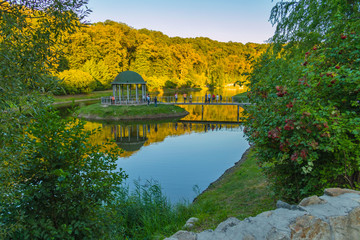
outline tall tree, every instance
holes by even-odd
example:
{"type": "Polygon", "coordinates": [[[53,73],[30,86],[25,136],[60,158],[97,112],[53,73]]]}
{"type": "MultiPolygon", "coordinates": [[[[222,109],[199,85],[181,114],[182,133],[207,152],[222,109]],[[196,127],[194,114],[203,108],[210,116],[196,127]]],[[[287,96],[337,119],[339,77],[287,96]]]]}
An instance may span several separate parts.
{"type": "Polygon", "coordinates": [[[106,237],[109,231],[104,224],[104,204],[109,204],[121,181],[125,176],[122,171],[114,172],[116,155],[101,153],[101,147],[91,147],[86,140],[92,132],[84,131],[83,123],[73,120],[62,119],[48,107],[50,102],[46,95],[56,84],[54,77],[49,77],[57,66],[56,61],[60,54],[60,43],[66,33],[72,33],[78,29],[81,20],[88,12],[85,6],[87,1],[61,0],[19,0],[15,1],[0,1],[0,65],[0,216],[0,239],[78,239],[106,237]]]}

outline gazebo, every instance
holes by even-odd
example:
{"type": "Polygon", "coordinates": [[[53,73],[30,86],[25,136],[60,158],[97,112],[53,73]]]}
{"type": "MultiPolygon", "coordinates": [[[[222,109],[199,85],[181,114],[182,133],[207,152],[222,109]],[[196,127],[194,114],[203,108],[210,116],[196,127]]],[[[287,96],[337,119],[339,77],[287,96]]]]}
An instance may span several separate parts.
{"type": "Polygon", "coordinates": [[[139,73],[138,75],[138,73],[131,71],[124,71],[117,75],[112,83],[113,95],[113,104],[137,104],[142,102],[146,100],[146,83],[139,73]],[[134,96],[132,96],[131,91],[134,87],[136,91],[134,96]],[[139,98],[139,90],[141,90],[141,98],[139,98]],[[124,89],[126,85],[126,96],[124,93],[124,89]]]}

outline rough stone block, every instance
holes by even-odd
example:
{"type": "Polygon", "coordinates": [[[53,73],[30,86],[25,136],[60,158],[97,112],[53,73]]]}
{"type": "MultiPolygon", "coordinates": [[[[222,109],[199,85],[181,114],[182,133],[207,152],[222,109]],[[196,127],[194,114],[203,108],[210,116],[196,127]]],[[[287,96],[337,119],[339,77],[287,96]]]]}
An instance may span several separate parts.
{"type": "Polygon", "coordinates": [[[177,232],[169,238],[164,239],[166,240],[196,240],[197,238],[197,237],[196,233],[195,233],[181,230],[177,232]]]}
{"type": "Polygon", "coordinates": [[[353,190],[349,189],[335,188],[328,188],[324,190],[324,194],[330,196],[335,197],[341,195],[345,193],[353,193],[360,194],[360,192],[358,191],[353,190]]]}
{"type": "Polygon", "coordinates": [[[241,221],[236,218],[232,217],[230,218],[229,218],[225,221],[219,224],[217,228],[216,227],[215,231],[220,231],[224,232],[228,230],[226,229],[233,227],[241,222],[241,221]]]}
{"type": "Polygon", "coordinates": [[[316,196],[312,196],[304,199],[298,204],[301,206],[305,207],[311,205],[319,204],[323,204],[327,202],[326,200],[320,199],[318,196],[314,195],[316,196]]]}
{"type": "Polygon", "coordinates": [[[328,223],[324,222],[318,218],[309,215],[305,215],[297,218],[295,223],[294,223],[289,226],[291,230],[291,239],[295,240],[302,239],[323,240],[327,239],[331,240],[331,236],[330,227],[328,223]]]}

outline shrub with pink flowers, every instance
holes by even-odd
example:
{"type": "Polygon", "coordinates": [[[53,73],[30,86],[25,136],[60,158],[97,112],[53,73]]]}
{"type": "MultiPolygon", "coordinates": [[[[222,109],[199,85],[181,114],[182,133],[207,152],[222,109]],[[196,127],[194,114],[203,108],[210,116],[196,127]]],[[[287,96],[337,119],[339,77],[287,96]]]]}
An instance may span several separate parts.
{"type": "Polygon", "coordinates": [[[250,142],[256,146],[259,163],[269,178],[272,188],[277,196],[292,203],[312,194],[321,194],[326,187],[341,187],[359,189],[360,177],[360,25],[359,3],[342,0],[317,1],[301,0],[278,3],[272,12],[272,18],[277,24],[277,30],[272,40],[272,46],[255,65],[253,72],[250,77],[250,91],[248,95],[253,105],[247,108],[246,134],[250,142]],[[326,7],[328,16],[322,19],[319,10],[326,7]]]}

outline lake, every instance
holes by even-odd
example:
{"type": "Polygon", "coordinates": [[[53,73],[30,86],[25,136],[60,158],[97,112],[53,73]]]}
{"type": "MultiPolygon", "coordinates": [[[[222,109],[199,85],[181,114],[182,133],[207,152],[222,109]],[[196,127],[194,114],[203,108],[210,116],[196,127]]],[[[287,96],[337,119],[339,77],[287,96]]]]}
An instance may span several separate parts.
{"type": "Polygon", "coordinates": [[[165,195],[174,203],[184,201],[192,201],[197,195],[208,187],[210,183],[216,180],[229,168],[233,166],[235,162],[239,161],[242,155],[249,146],[243,134],[243,128],[240,123],[226,124],[221,124],[221,121],[237,121],[237,106],[205,106],[203,114],[200,106],[183,106],[190,114],[179,121],[128,123],[109,123],[87,122],[86,128],[91,129],[99,127],[103,128],[91,140],[94,144],[103,142],[108,139],[116,140],[113,144],[124,150],[117,161],[118,167],[123,169],[129,176],[127,183],[132,190],[134,186],[133,182],[140,179],[142,184],[151,179],[159,182],[165,195]],[[204,123],[195,123],[190,121],[207,121],[204,123]]]}

